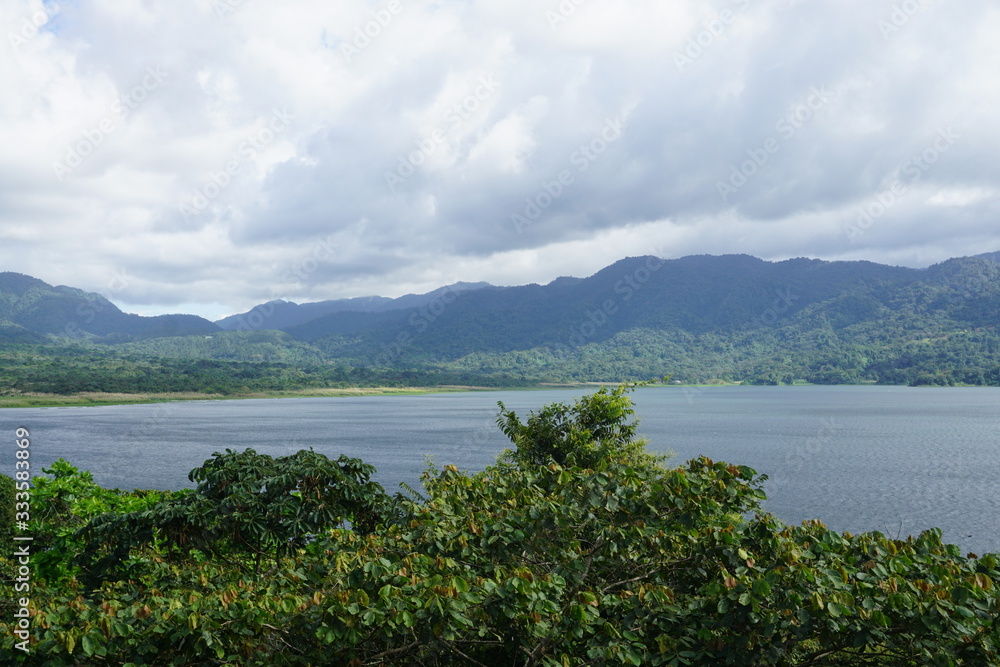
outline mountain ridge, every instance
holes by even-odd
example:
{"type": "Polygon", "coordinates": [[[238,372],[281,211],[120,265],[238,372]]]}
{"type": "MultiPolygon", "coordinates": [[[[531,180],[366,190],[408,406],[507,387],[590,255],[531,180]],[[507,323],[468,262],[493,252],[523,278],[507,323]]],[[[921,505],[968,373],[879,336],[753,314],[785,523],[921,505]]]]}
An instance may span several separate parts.
{"type": "Polygon", "coordinates": [[[54,286],[34,277],[12,272],[1,272],[0,277],[0,323],[7,323],[0,331],[0,340],[12,341],[30,339],[38,341],[50,336],[73,339],[103,339],[109,342],[148,338],[210,334],[221,330],[217,325],[203,318],[192,315],[163,315],[148,317],[125,313],[103,295],[65,286],[54,286]]]}
{"type": "Polygon", "coordinates": [[[451,285],[441,287],[424,294],[409,294],[394,298],[378,296],[370,296],[302,303],[280,300],[273,300],[263,304],[259,304],[248,311],[217,320],[215,323],[225,330],[263,330],[270,329],[281,330],[305,324],[313,320],[337,313],[346,312],[366,312],[373,313],[417,307],[433,300],[446,291],[463,291],[492,286],[485,282],[458,282],[451,285]]]}
{"type": "Polygon", "coordinates": [[[227,330],[194,316],[128,317],[99,295],[46,285],[28,276],[0,273],[0,342],[29,344],[77,337],[99,344],[110,354],[148,355],[156,358],[288,364],[297,368],[329,369],[320,375],[346,382],[380,373],[402,378],[443,377],[481,378],[485,382],[578,381],[645,379],[670,374],[685,381],[791,382],[988,383],[1000,382],[1000,252],[952,259],[919,270],[864,261],[829,261],[807,258],[768,261],[744,254],[688,256],[671,260],[648,256],[623,258],[585,278],[560,277],[544,285],[496,286],[480,283],[450,285],[419,296],[320,302],[317,310],[282,300],[269,302],[256,331],[227,330]],[[65,327],[87,314],[94,319],[80,336],[67,336],[65,327]]]}

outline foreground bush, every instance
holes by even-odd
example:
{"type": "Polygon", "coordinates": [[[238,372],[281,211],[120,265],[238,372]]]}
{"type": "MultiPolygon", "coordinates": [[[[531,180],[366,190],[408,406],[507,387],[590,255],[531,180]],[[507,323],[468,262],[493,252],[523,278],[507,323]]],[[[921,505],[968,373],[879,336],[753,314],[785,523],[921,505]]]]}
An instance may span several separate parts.
{"type": "MultiPolygon", "coordinates": [[[[175,528],[196,532],[185,513],[199,502],[162,503],[144,511],[104,516],[73,536],[98,556],[128,544],[119,568],[100,569],[81,559],[81,577],[40,584],[32,592],[35,637],[30,657],[15,651],[8,631],[0,649],[15,664],[84,665],[744,665],[854,666],[997,665],[1000,564],[995,556],[963,557],[934,530],[901,542],[876,533],[854,536],[830,531],[817,521],[791,528],[758,511],[764,478],[751,469],[699,458],[673,470],[633,452],[633,431],[625,428],[619,449],[606,437],[599,446],[604,458],[585,468],[545,459],[540,446],[521,459],[508,453],[497,465],[472,476],[450,467],[425,473],[425,497],[384,499],[360,476],[327,476],[319,487],[313,469],[330,472],[335,463],[304,454],[301,466],[287,468],[281,513],[258,501],[271,487],[254,483],[239,487],[240,503],[217,505],[233,515],[206,524],[282,535],[284,550],[211,528],[201,541],[182,543],[175,528]],[[152,530],[149,541],[117,540],[100,526],[139,526],[144,516],[164,517],[173,510],[175,527],[152,530]],[[346,526],[342,502],[367,488],[356,508],[377,510],[378,520],[360,530],[346,526]],[[307,480],[330,512],[327,526],[289,521],[289,517],[321,519],[304,501],[307,480]]],[[[573,439],[589,423],[579,411],[606,407],[615,394],[606,391],[544,423],[573,424],[573,439]]],[[[192,476],[202,479],[240,459],[232,452],[209,461],[192,476]]],[[[550,427],[536,443],[563,452],[550,427]]],[[[502,413],[525,443],[532,435],[502,413]]]]}

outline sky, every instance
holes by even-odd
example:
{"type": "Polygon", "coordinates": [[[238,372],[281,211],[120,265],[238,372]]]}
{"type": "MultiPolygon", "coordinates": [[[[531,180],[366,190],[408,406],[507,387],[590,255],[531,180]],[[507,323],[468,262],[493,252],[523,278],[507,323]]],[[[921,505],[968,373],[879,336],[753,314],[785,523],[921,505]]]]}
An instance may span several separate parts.
{"type": "Polygon", "coordinates": [[[102,294],[127,311],[148,315],[183,312],[216,319],[276,298],[301,302],[371,295],[395,297],[465,280],[515,285],[591,274],[625,256],[746,253],[770,260],[805,257],[922,267],[953,257],[1000,250],[1000,75],[1000,8],[994,0],[533,0],[285,0],[2,0],[0,9],[0,268],[102,294]]]}

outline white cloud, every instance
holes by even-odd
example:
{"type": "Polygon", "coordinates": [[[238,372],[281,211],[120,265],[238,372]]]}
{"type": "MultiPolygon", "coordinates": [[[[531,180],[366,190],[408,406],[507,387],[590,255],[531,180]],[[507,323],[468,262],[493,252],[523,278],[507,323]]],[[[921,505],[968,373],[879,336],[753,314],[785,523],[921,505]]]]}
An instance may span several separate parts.
{"type": "Polygon", "coordinates": [[[972,187],[974,188],[949,188],[937,192],[927,199],[926,203],[933,206],[962,208],[997,198],[999,192],[994,188],[972,187]]]}
{"type": "Polygon", "coordinates": [[[146,313],[184,308],[213,316],[277,296],[302,300],[420,291],[459,280],[515,284],[590,273],[626,255],[746,252],[773,259],[794,256],[865,259],[915,265],[996,248],[997,126],[1000,11],[984,0],[970,0],[959,13],[938,2],[902,20],[893,19],[893,3],[864,1],[628,0],[618,3],[497,0],[446,3],[434,0],[367,2],[229,2],[232,12],[216,12],[218,3],[121,0],[47,2],[12,0],[0,6],[0,87],[0,227],[0,270],[20,271],[54,282],[100,291],[123,269],[131,276],[114,297],[146,313]],[[960,136],[863,235],[844,232],[945,126],[960,136]],[[573,179],[520,234],[510,220],[567,169],[573,179]],[[724,201],[717,188],[773,137],[779,147],[724,201]],[[777,125],[818,87],[834,94],[789,134],[777,125]],[[622,136],[600,144],[602,127],[629,109],[622,136]],[[335,249],[317,261],[317,244],[329,241],[335,249]],[[201,196],[195,215],[182,209],[201,196]],[[401,178],[390,189],[386,172],[401,178]]]}

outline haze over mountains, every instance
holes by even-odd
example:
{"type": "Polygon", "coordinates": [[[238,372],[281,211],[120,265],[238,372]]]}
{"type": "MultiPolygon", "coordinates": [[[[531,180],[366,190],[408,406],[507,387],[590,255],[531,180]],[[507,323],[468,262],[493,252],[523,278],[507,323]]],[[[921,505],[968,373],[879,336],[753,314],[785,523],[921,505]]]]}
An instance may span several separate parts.
{"type": "MultiPolygon", "coordinates": [[[[280,330],[306,341],[364,331],[374,335],[405,324],[422,334],[432,329],[438,342],[428,346],[447,349],[447,328],[477,329],[490,347],[511,347],[503,342],[510,339],[533,345],[557,343],[582,327],[588,340],[600,340],[630,328],[680,329],[697,333],[765,324],[770,311],[785,317],[801,310],[821,311],[843,326],[847,303],[868,305],[854,319],[891,312],[894,292],[921,285],[959,287],[950,283],[976,266],[982,270],[965,276],[977,290],[977,303],[993,291],[995,276],[981,267],[1000,262],[1000,252],[948,260],[923,270],[861,262],[831,262],[800,258],[771,263],[746,255],[690,256],[668,261],[651,257],[625,258],[587,278],[559,278],[546,285],[496,287],[484,282],[458,283],[423,294],[391,298],[372,296],[299,304],[279,299],[259,305],[249,311],[212,322],[198,316],[174,314],[148,317],[125,313],[102,295],[64,286],[52,286],[36,278],[14,273],[0,273],[0,322],[9,334],[18,331],[35,340],[30,334],[120,342],[148,338],[214,334],[221,331],[280,330]]],[[[967,302],[960,311],[948,310],[960,320],[980,325],[990,313],[986,302],[982,312],[972,313],[967,302]]]]}
{"type": "Polygon", "coordinates": [[[148,317],[125,313],[103,296],[66,286],[52,286],[38,279],[21,274],[6,272],[0,274],[0,340],[15,338],[25,341],[43,342],[47,335],[70,338],[105,338],[109,340],[120,340],[204,334],[218,331],[219,327],[200,317],[189,315],[167,315],[148,317]]]}
{"type": "Polygon", "coordinates": [[[276,300],[261,304],[247,312],[227,317],[215,322],[224,330],[235,330],[288,329],[331,314],[346,312],[376,313],[411,308],[418,308],[436,299],[443,294],[451,292],[459,292],[491,286],[486,282],[472,283],[459,282],[422,295],[406,295],[395,299],[378,296],[361,297],[300,304],[282,300],[276,300]]]}
{"type": "Polygon", "coordinates": [[[226,330],[281,329],[300,341],[332,343],[344,336],[356,337],[358,344],[342,341],[348,349],[364,348],[363,340],[379,340],[384,345],[416,346],[437,356],[454,357],[480,349],[508,351],[546,345],[576,348],[631,329],[680,330],[696,334],[767,325],[807,308],[814,316],[821,313],[837,328],[888,315],[901,302],[897,290],[907,291],[921,285],[960,291],[961,309],[953,303],[927,304],[933,312],[946,310],[957,321],[974,326],[996,324],[988,316],[999,313],[987,297],[996,290],[995,275],[974,269],[980,261],[1000,263],[1000,253],[989,253],[973,258],[954,259],[923,270],[887,266],[866,262],[827,262],[804,259],[768,262],[744,255],[691,256],[669,261],[646,257],[624,259],[587,278],[560,278],[545,286],[494,287],[485,283],[461,283],[426,294],[390,299],[375,297],[297,305],[275,301],[216,323],[226,330]]]}
{"type": "Polygon", "coordinates": [[[481,283],[459,283],[422,295],[334,300],[308,304],[274,301],[214,323],[191,315],[140,316],[127,314],[100,295],[48,284],[21,274],[0,273],[0,342],[40,343],[70,338],[163,357],[346,364],[351,367],[404,368],[448,364],[470,372],[566,377],[593,379],[672,372],[703,378],[725,376],[758,376],[780,366],[782,377],[835,377],[848,366],[852,378],[886,375],[908,359],[936,353],[945,363],[991,373],[995,331],[1000,315],[1000,252],[957,258],[921,270],[867,262],[831,262],[801,258],[771,263],[747,255],[691,256],[670,260],[646,257],[625,258],[587,278],[560,278],[546,285],[499,287],[481,283]],[[977,342],[977,330],[991,339],[977,342]]]}

